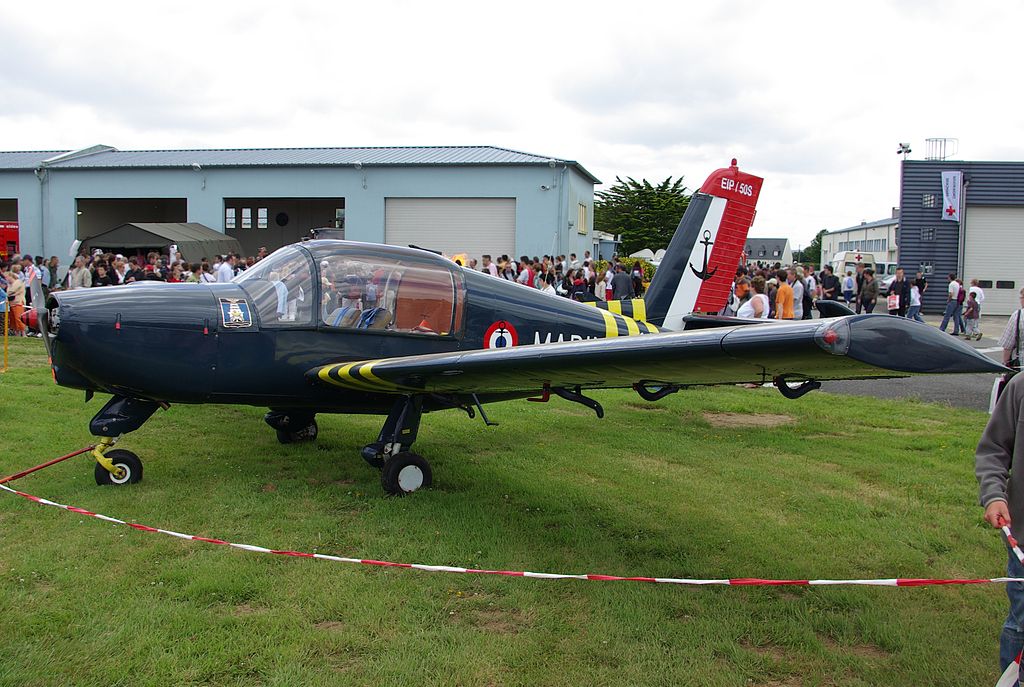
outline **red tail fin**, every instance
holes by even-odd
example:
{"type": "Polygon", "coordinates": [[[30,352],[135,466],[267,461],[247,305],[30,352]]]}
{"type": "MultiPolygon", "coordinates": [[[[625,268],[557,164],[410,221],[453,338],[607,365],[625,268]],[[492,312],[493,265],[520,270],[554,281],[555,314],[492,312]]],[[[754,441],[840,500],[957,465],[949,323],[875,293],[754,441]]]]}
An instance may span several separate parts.
{"type": "Polygon", "coordinates": [[[645,299],[649,321],[673,329],[682,328],[682,317],[693,312],[717,312],[726,304],[729,292],[754,215],[763,179],[740,171],[734,159],[731,166],[712,173],[694,196],[672,239],[645,299]]]}

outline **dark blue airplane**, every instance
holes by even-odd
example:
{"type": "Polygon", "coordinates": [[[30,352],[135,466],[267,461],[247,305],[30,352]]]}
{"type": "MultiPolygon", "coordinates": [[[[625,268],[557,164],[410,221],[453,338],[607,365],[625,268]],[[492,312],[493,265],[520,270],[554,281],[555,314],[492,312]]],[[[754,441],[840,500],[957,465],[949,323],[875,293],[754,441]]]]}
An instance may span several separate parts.
{"type": "MultiPolygon", "coordinates": [[[[98,484],[128,484],[142,479],[142,462],[130,451],[111,448],[121,436],[139,428],[158,409],[177,403],[244,404],[269,408],[265,419],[283,443],[316,439],[318,413],[361,413],[387,416],[376,440],[363,448],[362,457],[380,470],[384,491],[401,495],[432,484],[428,461],[411,451],[423,413],[457,408],[490,424],[483,406],[513,399],[548,401],[551,396],[583,404],[603,416],[601,404],[584,394],[592,388],[633,388],[645,399],[656,400],[690,386],[773,382],[786,395],[793,398],[820,386],[820,380],[897,377],[920,373],[1000,372],[1003,368],[951,336],[913,321],[884,315],[851,315],[785,323],[706,316],[722,308],[752,220],[762,179],[732,167],[716,171],[692,198],[645,298],[592,305],[572,301],[464,268],[426,250],[334,240],[312,240],[284,247],[225,284],[140,284],[62,292],[32,297],[57,384],[112,396],[89,424],[97,438],[95,477],[98,484]]],[[[836,304],[823,315],[849,311],[836,304]]]]}

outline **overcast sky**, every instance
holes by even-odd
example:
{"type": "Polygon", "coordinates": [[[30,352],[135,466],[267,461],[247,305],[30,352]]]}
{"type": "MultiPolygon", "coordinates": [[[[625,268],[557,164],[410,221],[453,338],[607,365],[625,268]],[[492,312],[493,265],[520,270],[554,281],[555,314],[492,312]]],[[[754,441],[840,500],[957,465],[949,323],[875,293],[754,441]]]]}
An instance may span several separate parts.
{"type": "Polygon", "coordinates": [[[897,142],[910,141],[914,159],[922,159],[928,137],[957,137],[960,159],[1024,160],[1024,123],[1020,47],[1024,8],[1018,2],[744,2],[601,3],[547,2],[466,3],[432,2],[136,2],[8,2],[0,8],[0,150],[74,149],[103,142],[119,149],[395,145],[492,145],[576,160],[609,185],[618,176],[658,180],[683,174],[691,188],[736,156],[741,168],[766,178],[752,235],[789,237],[794,247],[805,244],[822,228],[834,229],[886,217],[899,202],[897,142]]]}

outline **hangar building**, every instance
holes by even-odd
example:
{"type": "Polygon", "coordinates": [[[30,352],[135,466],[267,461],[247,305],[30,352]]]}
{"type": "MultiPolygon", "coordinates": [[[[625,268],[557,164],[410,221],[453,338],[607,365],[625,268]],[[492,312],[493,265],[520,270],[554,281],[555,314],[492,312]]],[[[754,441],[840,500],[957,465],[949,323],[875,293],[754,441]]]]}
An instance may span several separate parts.
{"type": "Polygon", "coordinates": [[[948,273],[954,273],[967,283],[976,277],[987,294],[983,314],[1009,315],[1020,307],[1018,293],[1024,282],[1024,162],[1003,162],[928,160],[904,160],[902,164],[899,245],[899,263],[910,275],[921,269],[930,281],[923,305],[924,312],[941,312],[945,304],[948,273]],[[962,172],[960,222],[941,219],[946,210],[943,200],[942,172],[962,172]]]}
{"type": "Polygon", "coordinates": [[[0,152],[0,225],[15,226],[20,252],[58,256],[66,263],[70,245],[127,223],[199,223],[238,239],[245,255],[255,254],[261,245],[271,249],[299,240],[315,227],[337,227],[351,240],[421,246],[450,254],[534,255],[594,251],[597,241],[593,229],[593,189],[598,180],[577,162],[494,147],[393,147],[127,151],[101,145],[74,151],[0,152]]]}
{"type": "Polygon", "coordinates": [[[876,276],[879,271],[886,276],[895,274],[895,269],[898,259],[898,244],[899,208],[893,208],[892,217],[870,222],[864,221],[854,226],[827,232],[821,237],[821,266],[828,265],[836,254],[850,251],[868,253],[874,258],[875,262],[883,265],[886,269],[882,270],[876,266],[876,276]]]}

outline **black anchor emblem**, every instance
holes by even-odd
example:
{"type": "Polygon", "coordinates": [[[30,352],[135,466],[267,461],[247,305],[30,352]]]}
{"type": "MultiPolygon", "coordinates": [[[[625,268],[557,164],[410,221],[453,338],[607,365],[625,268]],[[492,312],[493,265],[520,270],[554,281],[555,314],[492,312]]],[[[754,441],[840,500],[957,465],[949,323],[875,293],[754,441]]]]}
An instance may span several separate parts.
{"type": "Polygon", "coordinates": [[[717,271],[717,267],[708,272],[708,247],[714,244],[710,239],[711,237],[710,231],[705,230],[703,234],[704,238],[700,243],[704,246],[704,263],[701,271],[697,271],[690,262],[689,265],[694,274],[703,281],[711,279],[717,271]]]}

